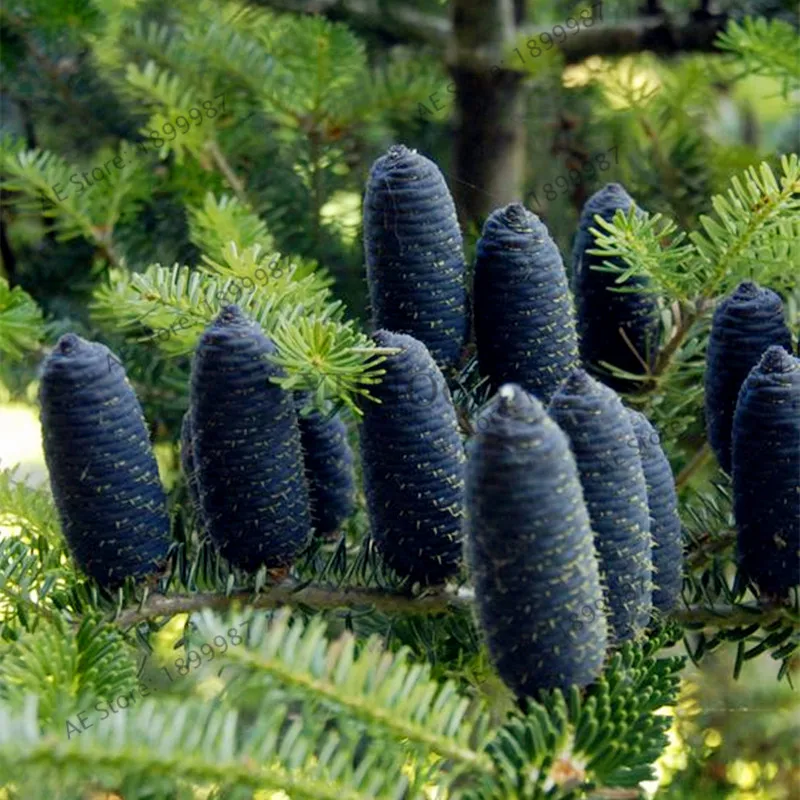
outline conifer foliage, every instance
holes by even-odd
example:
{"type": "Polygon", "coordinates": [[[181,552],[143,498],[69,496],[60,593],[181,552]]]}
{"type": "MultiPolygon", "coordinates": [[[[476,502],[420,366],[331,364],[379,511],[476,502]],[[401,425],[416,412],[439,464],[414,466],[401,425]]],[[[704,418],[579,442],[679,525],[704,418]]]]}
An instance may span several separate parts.
{"type": "MultiPolygon", "coordinates": [[[[476,257],[476,357],[469,340],[464,248],[447,185],[434,161],[398,144],[373,165],[363,202],[364,242],[344,230],[343,217],[355,215],[368,162],[402,134],[386,121],[438,88],[421,54],[394,47],[384,62],[344,26],[315,15],[280,14],[236,0],[178,0],[168,4],[11,0],[0,24],[3,75],[23,53],[14,83],[37,92],[18,132],[1,142],[3,263],[42,224],[42,241],[19,251],[18,272],[0,281],[0,372],[18,376],[39,362],[42,430],[52,492],[27,485],[0,463],[0,782],[2,798],[290,798],[294,800],[594,800],[638,795],[667,744],[685,659],[662,652],[682,641],[696,663],[726,641],[736,646],[734,674],[761,652],[780,663],[779,678],[791,678],[800,644],[798,359],[789,353],[800,324],[796,263],[800,262],[800,160],[794,155],[743,169],[716,195],[722,172],[703,163],[709,139],[690,106],[710,85],[703,61],[658,66],[659,93],[610,85],[626,110],[593,108],[591,136],[636,137],[615,175],[649,206],[673,211],[677,221],[638,209],[619,183],[600,189],[583,209],[574,252],[575,325],[558,252],[541,222],[518,202],[498,209],[487,220],[476,257]],[[367,335],[335,295],[364,253],[377,333],[367,335]],[[703,405],[716,410],[722,397],[728,416],[733,488],[708,453],[718,434],[703,427],[703,405]],[[66,321],[30,267],[53,256],[47,286],[76,288],[75,314],[66,321]],[[42,117],[63,125],[67,108],[80,133],[62,155],[42,147],[55,140],[42,117]],[[713,307],[730,314],[730,293],[768,299],[764,310],[711,322],[713,307]],[[107,112],[84,124],[87,78],[101,77],[107,112]],[[84,170],[98,181],[81,193],[63,193],[84,170]],[[589,373],[627,393],[635,412],[589,373]],[[764,342],[730,348],[734,331],[764,342]],[[95,178],[118,155],[129,168],[95,178]]],[[[762,74],[791,78],[794,29],[746,24],[730,28],[723,46],[762,74]]],[[[558,140],[580,155],[588,129],[565,119],[558,140]]],[[[546,209],[555,240],[566,235],[558,205],[546,209]]],[[[625,72],[604,59],[604,78],[625,72]]]]}

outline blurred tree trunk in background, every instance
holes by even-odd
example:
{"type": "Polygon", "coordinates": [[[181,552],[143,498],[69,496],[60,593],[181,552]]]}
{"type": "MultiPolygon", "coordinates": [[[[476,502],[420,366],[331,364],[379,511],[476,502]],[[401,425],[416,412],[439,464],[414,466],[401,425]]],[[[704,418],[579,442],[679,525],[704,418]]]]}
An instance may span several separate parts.
{"type": "MultiPolygon", "coordinates": [[[[553,24],[530,24],[526,0],[449,0],[449,18],[410,0],[251,0],[256,3],[301,13],[322,14],[381,36],[386,43],[418,44],[441,52],[453,77],[456,93],[451,184],[462,224],[481,223],[494,208],[523,198],[525,174],[525,83],[531,76],[517,70],[503,70],[503,60],[517,42],[545,33],[552,33],[553,24]]],[[[662,55],[713,51],[717,34],[724,29],[729,13],[708,10],[709,3],[699,0],[693,10],[665,10],[660,0],[642,0],[631,19],[614,19],[611,7],[608,16],[593,11],[594,23],[556,43],[565,64],[579,63],[592,55],[620,56],[647,51],[662,55]]]]}
{"type": "Polygon", "coordinates": [[[515,36],[520,3],[512,0],[454,0],[452,7],[453,32],[449,60],[456,87],[457,110],[453,165],[457,182],[453,188],[462,221],[480,223],[494,208],[522,198],[525,157],[523,74],[514,71],[499,69],[505,51],[515,36]],[[474,59],[474,53],[480,53],[480,59],[474,59]]]}

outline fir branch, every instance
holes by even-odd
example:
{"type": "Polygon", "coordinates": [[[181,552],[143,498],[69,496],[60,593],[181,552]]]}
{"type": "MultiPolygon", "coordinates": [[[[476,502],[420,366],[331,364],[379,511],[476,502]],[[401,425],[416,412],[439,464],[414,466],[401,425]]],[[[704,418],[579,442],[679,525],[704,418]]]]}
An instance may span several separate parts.
{"type": "Polygon", "coordinates": [[[653,371],[654,376],[664,376],[672,365],[674,358],[695,325],[712,303],[701,297],[691,306],[683,308],[679,324],[672,333],[670,338],[663,348],[659,351],[653,371]]]}
{"type": "Polygon", "coordinates": [[[784,265],[800,258],[800,161],[795,153],[781,158],[782,175],[777,178],[767,163],[748,168],[741,176],[733,177],[728,193],[711,198],[715,216],[700,215],[701,230],[685,233],[678,231],[674,223],[658,214],[651,215],[645,212],[617,213],[610,222],[596,216],[597,228],[591,229],[597,246],[589,252],[609,259],[618,258],[624,262],[623,267],[608,260],[597,269],[618,274],[619,291],[627,291],[625,284],[633,275],[647,278],[653,289],[678,302],[681,312],[679,324],[659,352],[652,374],[651,390],[663,384],[665,376],[673,369],[675,357],[695,325],[713,304],[713,298],[745,278],[768,284],[794,285],[797,279],[787,273],[784,265]]]}
{"type": "MultiPolygon", "coordinates": [[[[56,62],[52,61],[48,55],[39,45],[30,33],[31,27],[30,21],[13,13],[7,8],[0,8],[1,21],[9,25],[25,44],[27,50],[33,58],[42,74],[48,78],[56,89],[66,107],[76,118],[80,118],[86,113],[86,109],[76,97],[68,80],[64,80],[65,74],[56,62]]],[[[78,27],[78,20],[73,17],[69,20],[71,26],[78,27]]]]}
{"type": "Polygon", "coordinates": [[[686,485],[694,474],[705,466],[712,459],[712,453],[707,440],[695,453],[687,464],[678,474],[675,479],[675,488],[679,491],[686,485]]]}
{"type": "Polygon", "coordinates": [[[234,242],[237,252],[242,252],[257,244],[262,246],[268,253],[274,251],[274,242],[267,229],[265,222],[256,215],[249,206],[227,195],[223,195],[218,198],[209,191],[205,196],[202,207],[189,208],[190,222],[190,237],[193,243],[211,257],[217,259],[221,258],[230,242],[234,242]]]}
{"type": "Polygon", "coordinates": [[[356,757],[354,748],[330,731],[317,732],[311,724],[296,721],[281,702],[262,709],[257,721],[249,726],[240,721],[235,710],[198,700],[146,702],[104,722],[93,724],[77,736],[67,737],[63,730],[39,729],[35,699],[31,697],[20,713],[0,704],[0,772],[4,784],[18,788],[23,796],[53,796],[66,790],[79,791],[91,786],[122,789],[127,779],[135,778],[137,792],[149,787],[154,796],[163,796],[181,780],[201,785],[284,791],[301,800],[395,800],[408,784],[397,763],[370,747],[361,759],[356,757]]]}
{"type": "Polygon", "coordinates": [[[11,359],[21,359],[26,354],[36,351],[44,338],[45,332],[43,314],[31,297],[19,287],[9,288],[9,282],[0,277],[0,351],[11,359]]]}
{"type": "Polygon", "coordinates": [[[736,531],[731,530],[718,533],[713,536],[707,533],[703,535],[692,537],[691,548],[686,560],[687,568],[693,572],[699,571],[706,568],[713,560],[722,556],[730,556],[736,545],[736,531]]]}
{"type": "MultiPolygon", "coordinates": [[[[705,52],[715,50],[716,38],[727,22],[726,14],[710,15],[700,20],[690,13],[681,14],[644,16],[624,21],[596,24],[593,28],[581,31],[581,36],[568,37],[560,46],[566,63],[578,63],[594,55],[622,55],[647,51],[671,54],[682,52],[705,52]]],[[[286,10],[328,14],[333,17],[349,19],[403,43],[410,41],[432,45],[444,53],[452,39],[452,22],[445,17],[426,13],[404,3],[394,3],[390,6],[375,0],[269,0],[269,6],[286,10]]],[[[500,58],[481,53],[461,52],[454,66],[488,70],[500,62],[500,58]]],[[[523,26],[518,34],[525,39],[552,33],[552,25],[523,26]]]]}
{"type": "Polygon", "coordinates": [[[755,625],[767,627],[781,621],[800,630],[800,614],[790,606],[779,605],[737,604],[712,607],[695,607],[676,611],[671,615],[672,619],[686,626],[701,627],[712,630],[728,629],[755,625]]]}
{"type": "MultiPolygon", "coordinates": [[[[250,641],[256,644],[251,648],[229,648],[221,658],[242,670],[249,676],[248,687],[256,676],[276,682],[292,693],[359,721],[371,735],[392,741],[405,740],[413,749],[422,748],[423,753],[434,753],[471,772],[493,773],[492,763],[481,747],[485,736],[486,712],[480,703],[473,703],[458,694],[450,681],[440,684],[430,679],[430,665],[409,665],[405,647],[396,653],[386,652],[375,637],[357,651],[355,637],[347,633],[331,644],[324,638],[326,623],[318,618],[306,625],[284,612],[273,618],[255,617],[248,625],[250,641]]],[[[208,641],[225,630],[226,624],[205,612],[198,621],[199,635],[208,641]]]]}
{"type": "Polygon", "coordinates": [[[95,208],[85,192],[63,192],[71,175],[79,174],[79,169],[51,152],[37,149],[21,150],[6,138],[0,147],[0,171],[7,176],[2,182],[2,188],[21,193],[20,197],[14,198],[14,202],[23,212],[42,211],[46,217],[53,219],[60,238],[69,239],[82,236],[95,245],[99,253],[113,266],[120,266],[120,260],[111,238],[112,231],[94,218],[95,208]]]}
{"type": "Polygon", "coordinates": [[[741,24],[732,20],[726,30],[720,33],[716,44],[719,49],[735,54],[741,62],[741,77],[755,74],[773,78],[781,82],[784,95],[788,97],[792,89],[797,89],[800,84],[800,41],[797,30],[788,22],[778,19],[745,17],[741,24]]]}
{"type": "Polygon", "coordinates": [[[250,204],[244,183],[236,174],[225,156],[220,149],[216,141],[211,140],[207,143],[205,149],[210,154],[213,161],[222,174],[240,202],[244,204],[250,204]]]}
{"type": "Polygon", "coordinates": [[[62,721],[76,710],[101,698],[116,697],[135,688],[136,667],[132,650],[124,641],[118,629],[89,616],[83,618],[76,630],[71,630],[63,618],[55,616],[32,632],[24,633],[3,656],[0,666],[3,677],[0,687],[0,698],[14,707],[23,707],[26,694],[36,694],[43,722],[62,721]]]}
{"type": "Polygon", "coordinates": [[[627,264],[623,268],[610,263],[593,269],[617,274],[615,281],[623,291],[625,282],[634,275],[645,275],[652,281],[652,291],[662,293],[675,300],[686,302],[696,296],[702,287],[697,276],[691,270],[691,257],[694,253],[694,248],[686,243],[686,234],[678,230],[674,223],[660,214],[644,214],[634,206],[627,213],[619,209],[610,222],[598,215],[594,218],[599,228],[590,228],[590,233],[594,236],[595,246],[588,253],[608,258],[621,258],[627,264]]]}
{"type": "Polygon", "coordinates": [[[288,605],[303,606],[319,610],[341,608],[370,607],[387,614],[437,615],[471,607],[471,594],[463,590],[449,591],[431,591],[416,597],[400,591],[359,587],[338,588],[289,581],[266,588],[257,594],[247,591],[229,593],[199,592],[190,594],[150,595],[145,603],[128,608],[120,613],[116,621],[122,628],[127,629],[149,619],[172,616],[207,609],[222,611],[241,606],[260,609],[279,608],[288,605]]]}
{"type": "MultiPolygon", "coordinates": [[[[354,587],[330,587],[312,584],[299,584],[288,581],[264,589],[256,594],[249,591],[226,593],[207,592],[163,595],[151,594],[144,603],[124,609],[117,617],[117,624],[126,629],[147,620],[195,612],[205,608],[221,611],[239,607],[271,609],[287,606],[307,607],[317,610],[370,607],[384,614],[432,616],[471,609],[474,598],[473,590],[466,588],[433,590],[417,596],[389,589],[354,587]]],[[[718,628],[730,628],[752,623],[768,625],[776,620],[782,620],[800,626],[800,620],[792,610],[785,606],[758,606],[737,605],[713,607],[698,606],[676,609],[669,618],[679,624],[694,625],[701,623],[718,628]]],[[[725,547],[730,546],[730,541],[726,539],[725,547]]]]}
{"type": "MultiPolygon", "coordinates": [[[[700,221],[702,230],[692,231],[687,236],[659,214],[650,215],[644,212],[625,214],[619,210],[610,223],[597,217],[598,228],[591,229],[596,238],[596,246],[590,253],[610,258],[620,257],[626,264],[620,267],[608,261],[599,269],[617,273],[621,291],[625,291],[625,282],[632,276],[646,277],[656,289],[681,302],[707,302],[746,278],[769,284],[778,281],[793,283],[785,274],[786,259],[800,246],[800,226],[796,220],[800,211],[800,160],[795,153],[781,157],[782,176],[777,177],[766,162],[733,178],[726,194],[712,197],[714,216],[702,215],[700,221]]],[[[682,327],[688,329],[700,313],[694,313],[682,327]]]]}
{"type": "Polygon", "coordinates": [[[288,388],[314,392],[320,400],[339,400],[358,413],[355,396],[369,397],[368,387],[377,380],[382,356],[368,337],[355,329],[353,323],[341,321],[342,308],[340,301],[331,301],[325,276],[313,272],[299,279],[296,274],[303,267],[264,252],[258,244],[240,252],[232,241],[225,249],[220,263],[206,256],[206,266],[222,273],[225,277],[194,271],[185,266],[175,265],[170,268],[154,265],[145,272],[132,275],[122,271],[112,273],[108,284],[97,289],[92,309],[94,318],[101,326],[139,332],[144,336],[149,328],[156,343],[166,354],[179,355],[191,352],[201,332],[219,313],[224,306],[235,302],[273,338],[279,350],[276,360],[284,366],[288,374],[281,384],[288,388]]]}
{"type": "Polygon", "coordinates": [[[779,264],[777,269],[768,270],[759,267],[764,246],[772,237],[784,241],[788,232],[795,240],[800,234],[797,217],[800,212],[800,157],[796,154],[781,156],[782,175],[777,179],[768,164],[763,161],[759,168],[749,167],[741,177],[734,177],[726,194],[712,197],[712,204],[717,220],[705,215],[700,218],[703,230],[690,233],[689,237],[697,250],[699,265],[706,274],[702,296],[708,298],[724,292],[745,277],[767,284],[783,277],[785,263],[779,264]],[[782,225],[785,220],[796,225],[790,232],[782,225]]]}
{"type": "Polygon", "coordinates": [[[19,536],[28,542],[42,539],[52,546],[63,549],[63,541],[60,534],[55,508],[51,494],[44,489],[36,489],[17,479],[15,470],[0,469],[0,524],[13,527],[19,526],[19,536]]]}

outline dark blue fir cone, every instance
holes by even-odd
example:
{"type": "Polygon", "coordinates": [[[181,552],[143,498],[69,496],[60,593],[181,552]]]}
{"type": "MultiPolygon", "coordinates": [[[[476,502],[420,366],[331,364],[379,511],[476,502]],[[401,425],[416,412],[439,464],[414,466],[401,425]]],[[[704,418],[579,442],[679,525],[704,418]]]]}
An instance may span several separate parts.
{"type": "Polygon", "coordinates": [[[444,179],[436,164],[414,151],[398,144],[373,163],[364,198],[364,241],[368,280],[374,327],[410,334],[424,343],[439,366],[448,367],[457,365],[468,332],[463,244],[454,203],[444,179]]]}
{"type": "Polygon", "coordinates": [[[608,259],[587,253],[596,246],[590,229],[599,227],[594,220],[595,214],[610,222],[619,208],[626,212],[634,205],[634,201],[620,184],[613,183],[607,185],[589,198],[583,209],[573,250],[572,285],[575,296],[580,353],[585,367],[605,383],[618,391],[632,392],[637,389],[637,381],[614,377],[601,363],[605,362],[633,374],[644,374],[646,366],[653,367],[660,335],[660,319],[655,297],[647,291],[650,281],[641,277],[632,277],[623,284],[627,288],[642,291],[613,292],[618,274],[592,269],[607,260],[619,266],[626,266],[622,259],[608,259]]]}
{"type": "Polygon", "coordinates": [[[517,383],[544,402],[548,401],[560,383],[580,363],[572,302],[560,253],[543,223],[520,204],[512,204],[491,213],[484,226],[482,236],[478,241],[474,279],[474,302],[475,330],[480,374],[488,377],[494,390],[507,381],[517,383]]]}
{"type": "Polygon", "coordinates": [[[771,346],[748,375],[741,389],[734,417],[732,458],[734,511],[738,535],[738,550],[740,569],[745,577],[755,582],[766,597],[785,598],[792,587],[800,586],[800,361],[780,346],[771,346]]]}
{"type": "Polygon", "coordinates": [[[554,395],[549,408],[550,415],[568,436],[577,464],[599,556],[601,574],[606,584],[610,624],[618,642],[633,638],[647,626],[652,605],[652,554],[646,482],[638,449],[632,424],[620,399],[613,390],[592,378],[584,370],[575,370],[554,395]]]}
{"type": "Polygon", "coordinates": [[[158,571],[164,564],[170,542],[170,526],[166,500],[141,407],[120,362],[105,345],[86,341],[74,334],[64,334],[43,363],[39,396],[41,408],[44,452],[54,499],[65,536],[78,566],[101,585],[112,589],[129,577],[140,578],[158,571]]]}
{"type": "Polygon", "coordinates": [[[791,334],[785,322],[782,300],[775,292],[746,280],[728,297],[721,301],[714,313],[707,352],[705,380],[705,412],[709,442],[723,470],[731,473],[731,442],[733,418],[739,391],[750,370],[757,364],[765,351],[772,345],[779,345],[791,352],[791,334]]]}
{"type": "Polygon", "coordinates": [[[271,569],[289,566],[307,542],[311,531],[308,490],[305,477],[299,430],[292,396],[270,380],[284,372],[267,357],[277,352],[273,343],[235,306],[227,306],[200,337],[192,364],[191,391],[194,454],[201,504],[209,533],[222,554],[234,565],[253,572],[263,565],[271,569]]]}
{"type": "Polygon", "coordinates": [[[401,576],[426,584],[440,583],[457,572],[461,553],[461,525],[463,513],[464,455],[453,404],[443,376],[424,345],[411,336],[378,330],[373,337],[379,348],[400,348],[400,353],[386,358],[381,367],[386,371],[380,384],[370,391],[379,402],[364,402],[360,441],[366,498],[374,542],[386,563],[401,576]]]}
{"type": "Polygon", "coordinates": [[[203,514],[200,499],[198,479],[195,466],[194,458],[193,429],[191,409],[185,412],[181,425],[180,454],[181,469],[185,478],[188,494],[196,517],[202,524],[203,514]]]}
{"type": "Polygon", "coordinates": [[[644,415],[631,409],[627,409],[635,435],[646,483],[652,545],[653,573],[653,607],[665,613],[676,607],[682,587],[683,561],[682,527],[678,513],[677,497],[674,478],[669,462],[661,446],[658,433],[644,415]]]}
{"type": "Polygon", "coordinates": [[[309,490],[312,523],[316,534],[325,537],[337,532],[342,523],[352,514],[355,505],[354,456],[348,440],[348,432],[345,424],[339,414],[324,414],[313,408],[307,415],[299,413],[307,401],[307,396],[299,395],[295,397],[306,473],[309,490]]]}
{"type": "Polygon", "coordinates": [[[468,444],[466,530],[468,561],[474,580],[478,615],[492,657],[503,680],[519,694],[534,696],[541,690],[587,685],[601,673],[607,645],[607,622],[602,610],[602,591],[593,536],[575,462],[566,437],[536,399],[514,384],[503,385],[479,418],[477,436],[468,444]]]}

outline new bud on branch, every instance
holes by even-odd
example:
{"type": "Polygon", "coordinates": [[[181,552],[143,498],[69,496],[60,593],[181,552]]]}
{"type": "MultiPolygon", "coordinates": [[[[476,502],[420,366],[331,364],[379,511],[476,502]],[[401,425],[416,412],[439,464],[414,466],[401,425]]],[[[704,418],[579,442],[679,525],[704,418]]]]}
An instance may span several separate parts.
{"type": "Polygon", "coordinates": [[[483,413],[478,435],[468,445],[466,538],[468,560],[474,581],[478,614],[493,659],[503,680],[519,694],[534,696],[541,690],[585,686],[600,674],[607,646],[606,618],[602,613],[590,624],[572,624],[583,608],[602,608],[602,591],[592,532],[577,469],[565,435],[536,399],[517,386],[509,383],[501,388],[483,413]]]}
{"type": "Polygon", "coordinates": [[[43,363],[39,393],[44,451],[54,498],[65,537],[79,567],[102,586],[112,588],[122,583],[126,577],[141,578],[159,570],[164,564],[170,542],[170,528],[165,497],[141,407],[120,363],[106,346],[69,333],[62,336],[43,363]]]}
{"type": "Polygon", "coordinates": [[[474,300],[475,330],[480,374],[488,377],[494,390],[507,381],[517,383],[546,403],[559,384],[578,363],[578,345],[573,309],[562,259],[544,224],[520,204],[512,204],[492,213],[485,224],[477,248],[474,281],[474,300]]]}

